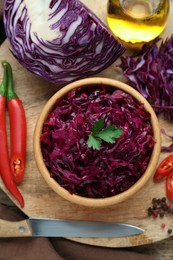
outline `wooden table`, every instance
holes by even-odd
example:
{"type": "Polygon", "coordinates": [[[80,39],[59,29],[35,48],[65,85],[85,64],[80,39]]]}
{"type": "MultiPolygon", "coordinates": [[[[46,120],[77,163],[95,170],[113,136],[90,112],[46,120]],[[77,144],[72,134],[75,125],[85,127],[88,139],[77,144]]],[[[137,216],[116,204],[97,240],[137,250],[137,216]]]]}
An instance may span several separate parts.
{"type": "MultiPolygon", "coordinates": [[[[160,242],[154,243],[152,244],[135,247],[128,248],[128,250],[137,252],[142,253],[146,253],[150,255],[153,255],[155,259],[160,260],[160,259],[164,259],[169,260],[167,259],[172,259],[172,242],[173,238],[171,237],[168,238],[160,242]]],[[[7,197],[3,191],[0,191],[0,203],[2,203],[17,210],[17,208],[13,202],[7,197]]]]}

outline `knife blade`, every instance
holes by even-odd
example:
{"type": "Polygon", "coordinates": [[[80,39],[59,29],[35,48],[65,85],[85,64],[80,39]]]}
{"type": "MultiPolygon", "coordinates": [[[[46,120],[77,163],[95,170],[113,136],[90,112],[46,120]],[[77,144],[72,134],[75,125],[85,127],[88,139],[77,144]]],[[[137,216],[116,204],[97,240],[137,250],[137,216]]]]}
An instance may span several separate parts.
{"type": "Polygon", "coordinates": [[[117,237],[128,236],[140,234],[144,232],[144,230],[136,226],[131,225],[122,223],[115,223],[95,221],[71,220],[56,219],[40,218],[30,218],[25,220],[14,222],[12,222],[0,219],[0,237],[60,237],[117,237]]]}

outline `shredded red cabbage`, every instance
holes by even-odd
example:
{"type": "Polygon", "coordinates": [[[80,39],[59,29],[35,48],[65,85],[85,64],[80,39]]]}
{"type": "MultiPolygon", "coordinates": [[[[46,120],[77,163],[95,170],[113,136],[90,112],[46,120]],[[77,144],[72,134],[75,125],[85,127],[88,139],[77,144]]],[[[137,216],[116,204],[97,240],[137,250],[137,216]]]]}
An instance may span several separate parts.
{"type": "Polygon", "coordinates": [[[120,66],[128,80],[129,84],[139,91],[151,104],[155,110],[156,113],[164,113],[165,118],[172,120],[173,118],[173,35],[164,41],[162,39],[160,47],[157,45],[159,39],[157,39],[151,43],[145,44],[142,51],[142,55],[138,57],[129,56],[125,57],[121,57],[121,62],[120,66]]]}
{"type": "Polygon", "coordinates": [[[161,133],[172,141],[172,143],[170,145],[166,146],[162,146],[161,148],[161,152],[166,152],[173,151],[173,136],[168,134],[165,130],[166,129],[161,129],[161,133]]]}
{"type": "Polygon", "coordinates": [[[152,152],[155,141],[154,142],[152,127],[150,121],[150,114],[144,110],[143,104],[140,104],[136,101],[128,94],[122,91],[118,90],[113,91],[104,86],[97,88],[93,87],[88,90],[78,89],[70,92],[62,100],[58,101],[50,114],[44,124],[41,137],[41,148],[45,164],[49,171],[51,176],[63,187],[73,194],[77,194],[81,196],[93,198],[100,198],[109,197],[122,192],[130,188],[139,179],[146,169],[152,152]],[[118,138],[114,144],[103,142],[100,150],[95,150],[87,146],[88,135],[91,134],[93,123],[102,118],[105,122],[105,128],[109,125],[114,125],[123,130],[122,135],[118,138]]]}

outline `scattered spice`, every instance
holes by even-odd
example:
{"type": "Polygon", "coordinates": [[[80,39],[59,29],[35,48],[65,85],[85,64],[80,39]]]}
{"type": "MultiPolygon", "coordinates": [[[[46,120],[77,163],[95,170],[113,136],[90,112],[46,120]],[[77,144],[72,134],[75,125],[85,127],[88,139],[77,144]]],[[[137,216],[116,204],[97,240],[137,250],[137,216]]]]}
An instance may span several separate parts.
{"type": "Polygon", "coordinates": [[[152,207],[149,207],[148,210],[148,216],[158,217],[163,218],[166,212],[168,212],[172,214],[173,214],[173,208],[171,208],[170,202],[169,204],[166,200],[166,197],[164,197],[160,199],[153,198],[152,201],[152,207]]]}
{"type": "MultiPolygon", "coordinates": [[[[148,215],[149,217],[158,218],[156,217],[165,218],[163,217],[167,214],[172,214],[173,216],[173,205],[172,205],[167,201],[166,197],[162,197],[164,198],[153,198],[152,201],[152,207],[151,205],[148,209],[148,215]]],[[[173,230],[170,227],[167,231],[168,234],[171,235],[173,230]]],[[[165,229],[166,225],[165,223],[162,223],[161,226],[162,229],[165,229]]]]}

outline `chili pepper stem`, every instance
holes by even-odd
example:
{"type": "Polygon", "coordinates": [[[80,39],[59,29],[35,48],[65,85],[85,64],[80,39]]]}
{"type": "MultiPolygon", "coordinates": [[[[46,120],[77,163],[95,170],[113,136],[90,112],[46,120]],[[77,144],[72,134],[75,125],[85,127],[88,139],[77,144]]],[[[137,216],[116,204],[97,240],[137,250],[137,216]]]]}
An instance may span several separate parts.
{"type": "MultiPolygon", "coordinates": [[[[7,96],[7,101],[11,100],[13,98],[18,98],[17,94],[14,92],[13,85],[13,75],[11,65],[6,61],[2,61],[2,64],[7,74],[8,71],[8,84],[7,93],[8,91],[7,96]]],[[[7,76],[6,77],[7,79],[7,76]]]]}
{"type": "Polygon", "coordinates": [[[6,96],[7,88],[7,76],[8,68],[6,67],[4,67],[4,74],[2,83],[0,85],[0,95],[2,96],[6,96]]]}

